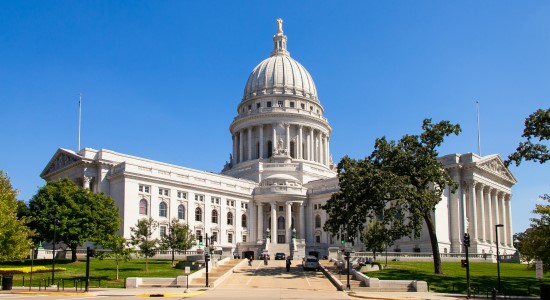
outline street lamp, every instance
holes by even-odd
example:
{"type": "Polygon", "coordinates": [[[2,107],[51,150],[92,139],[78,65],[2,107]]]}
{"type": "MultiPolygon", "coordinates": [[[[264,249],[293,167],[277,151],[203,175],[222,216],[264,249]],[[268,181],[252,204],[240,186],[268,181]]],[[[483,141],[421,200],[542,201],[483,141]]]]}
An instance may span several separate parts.
{"type": "Polygon", "coordinates": [[[500,264],[499,247],[498,228],[500,227],[504,227],[504,225],[502,224],[496,224],[495,227],[496,245],[497,264],[498,283],[498,289],[499,293],[501,291],[500,272],[500,264]]]}
{"type": "Polygon", "coordinates": [[[59,225],[59,220],[55,217],[52,216],[54,228],[53,234],[52,249],[53,250],[52,253],[52,280],[51,284],[52,286],[54,285],[55,275],[55,253],[56,235],[56,226],[59,225]]]}

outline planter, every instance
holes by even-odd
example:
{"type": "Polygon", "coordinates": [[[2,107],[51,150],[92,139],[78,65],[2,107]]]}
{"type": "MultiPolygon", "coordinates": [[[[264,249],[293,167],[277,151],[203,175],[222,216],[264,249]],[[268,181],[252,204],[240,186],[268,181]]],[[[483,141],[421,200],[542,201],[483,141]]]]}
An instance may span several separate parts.
{"type": "Polygon", "coordinates": [[[13,274],[6,274],[2,275],[2,290],[12,290],[13,280],[13,274]]]}

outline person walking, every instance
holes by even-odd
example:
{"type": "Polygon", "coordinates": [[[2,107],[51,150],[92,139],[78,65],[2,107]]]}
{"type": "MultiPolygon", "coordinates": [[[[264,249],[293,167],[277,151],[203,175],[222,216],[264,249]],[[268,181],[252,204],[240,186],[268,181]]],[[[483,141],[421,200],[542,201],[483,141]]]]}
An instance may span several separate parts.
{"type": "Polygon", "coordinates": [[[268,265],[268,255],[266,254],[264,254],[264,265],[268,265]]]}
{"type": "Polygon", "coordinates": [[[287,257],[286,260],[286,271],[289,272],[290,270],[291,262],[290,257],[287,257]]]}

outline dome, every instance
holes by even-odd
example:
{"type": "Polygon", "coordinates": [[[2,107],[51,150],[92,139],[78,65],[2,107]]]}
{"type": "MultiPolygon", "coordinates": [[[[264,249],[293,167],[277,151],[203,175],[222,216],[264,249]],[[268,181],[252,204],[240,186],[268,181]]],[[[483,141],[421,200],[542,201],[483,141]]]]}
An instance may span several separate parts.
{"type": "Polygon", "coordinates": [[[308,71],[299,63],[291,57],[286,48],[287,37],[283,34],[282,27],[282,20],[279,21],[279,29],[273,39],[274,43],[274,50],[269,58],[262,61],[254,68],[247,81],[242,102],[262,95],[290,95],[318,101],[317,92],[312,78],[308,71]]]}

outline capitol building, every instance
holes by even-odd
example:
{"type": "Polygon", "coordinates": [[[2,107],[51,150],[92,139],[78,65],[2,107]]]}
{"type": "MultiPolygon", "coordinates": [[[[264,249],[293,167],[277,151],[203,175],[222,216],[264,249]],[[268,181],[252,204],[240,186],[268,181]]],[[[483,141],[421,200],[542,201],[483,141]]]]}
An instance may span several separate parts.
{"type": "MultiPolygon", "coordinates": [[[[84,148],[77,152],[61,148],[57,150],[40,175],[47,181],[68,177],[81,187],[112,197],[119,209],[122,225],[119,233],[129,240],[131,231],[139,219],[150,217],[160,224],[154,235],[159,237],[167,233],[170,221],[175,218],[188,225],[197,236],[210,236],[216,249],[228,255],[241,255],[283,252],[299,257],[308,254],[328,255],[330,250],[340,247],[340,239],[323,230],[323,226],[328,217],[322,207],[339,188],[335,163],[330,154],[330,139],[332,130],[320,100],[312,76],[302,65],[291,57],[287,47],[288,37],[283,33],[282,20],[278,20],[278,29],[273,38],[273,52],[253,69],[245,84],[242,100],[237,105],[237,114],[229,127],[232,140],[232,155],[219,174],[197,170],[103,149],[84,148]]],[[[465,232],[471,233],[470,253],[493,253],[496,245],[495,225],[502,224],[498,238],[502,251],[513,252],[512,227],[511,187],[517,182],[498,155],[479,156],[472,153],[447,155],[440,158],[446,170],[460,186],[454,194],[447,189],[433,214],[441,253],[463,253],[462,238],[465,232]]],[[[416,252],[432,252],[428,231],[423,230],[420,239],[404,238],[396,242],[389,251],[416,252]]],[[[356,250],[364,250],[364,245],[357,239],[356,250]]]]}

